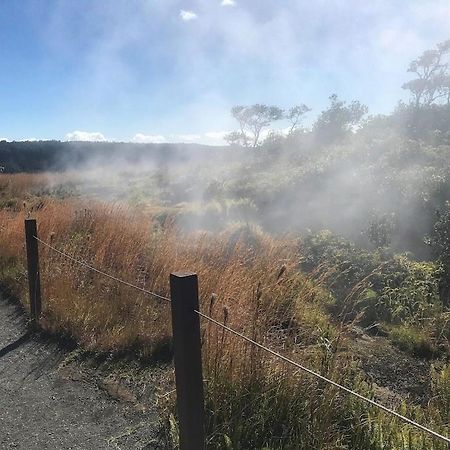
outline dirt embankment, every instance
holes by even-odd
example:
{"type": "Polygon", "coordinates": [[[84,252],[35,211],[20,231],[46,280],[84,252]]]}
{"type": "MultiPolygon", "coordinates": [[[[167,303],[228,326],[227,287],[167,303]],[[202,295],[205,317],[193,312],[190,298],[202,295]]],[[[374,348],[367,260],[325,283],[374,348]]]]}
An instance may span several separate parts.
{"type": "Polygon", "coordinates": [[[425,403],[429,394],[430,376],[430,361],[411,356],[392,345],[387,338],[368,335],[355,326],[348,340],[349,350],[360,360],[360,365],[367,377],[373,384],[375,396],[386,405],[393,406],[407,399],[415,403],[425,403]]]}

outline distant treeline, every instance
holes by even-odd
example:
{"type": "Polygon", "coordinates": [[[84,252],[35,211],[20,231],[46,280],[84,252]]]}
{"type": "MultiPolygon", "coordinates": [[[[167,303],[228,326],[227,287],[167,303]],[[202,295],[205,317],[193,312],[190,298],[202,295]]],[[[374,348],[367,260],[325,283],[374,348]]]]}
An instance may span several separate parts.
{"type": "Polygon", "coordinates": [[[216,148],[195,144],[143,144],[108,142],[64,142],[52,140],[50,141],[24,141],[14,142],[0,141],[0,166],[4,167],[4,173],[55,171],[75,170],[89,167],[90,164],[97,166],[110,164],[127,165],[155,164],[160,165],[170,160],[171,164],[181,163],[213,153],[216,148]]]}

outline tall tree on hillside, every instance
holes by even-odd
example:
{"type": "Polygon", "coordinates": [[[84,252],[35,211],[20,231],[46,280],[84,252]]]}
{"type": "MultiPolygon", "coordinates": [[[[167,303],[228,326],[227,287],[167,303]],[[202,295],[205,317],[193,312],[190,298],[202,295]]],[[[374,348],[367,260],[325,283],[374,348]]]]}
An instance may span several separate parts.
{"type": "Polygon", "coordinates": [[[278,107],[259,104],[255,104],[250,106],[236,106],[231,109],[231,114],[237,121],[239,125],[239,131],[234,131],[228,134],[224,139],[231,144],[238,144],[243,146],[256,148],[260,145],[261,137],[261,133],[263,129],[268,127],[275,121],[282,120],[284,111],[278,107]]]}
{"type": "Polygon", "coordinates": [[[353,101],[349,104],[339,99],[337,95],[334,94],[329,97],[331,104],[328,109],[322,112],[317,119],[313,127],[317,140],[322,144],[329,144],[342,139],[358,125],[363,117],[368,111],[368,107],[357,101],[353,101]]]}
{"type": "Polygon", "coordinates": [[[415,74],[417,77],[405,83],[402,87],[410,91],[414,103],[416,107],[423,106],[428,106],[440,99],[450,105],[450,66],[449,62],[450,50],[450,40],[437,44],[436,49],[425,50],[420,57],[412,61],[409,66],[408,72],[415,74]]]}

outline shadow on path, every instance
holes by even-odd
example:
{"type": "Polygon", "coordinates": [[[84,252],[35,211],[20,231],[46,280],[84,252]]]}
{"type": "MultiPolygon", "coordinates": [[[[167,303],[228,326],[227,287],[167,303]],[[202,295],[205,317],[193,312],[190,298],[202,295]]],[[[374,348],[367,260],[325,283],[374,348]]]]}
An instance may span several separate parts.
{"type": "Polygon", "coordinates": [[[13,342],[0,349],[0,358],[4,357],[6,355],[19,347],[23,344],[29,341],[31,337],[31,332],[28,331],[13,342]]]}

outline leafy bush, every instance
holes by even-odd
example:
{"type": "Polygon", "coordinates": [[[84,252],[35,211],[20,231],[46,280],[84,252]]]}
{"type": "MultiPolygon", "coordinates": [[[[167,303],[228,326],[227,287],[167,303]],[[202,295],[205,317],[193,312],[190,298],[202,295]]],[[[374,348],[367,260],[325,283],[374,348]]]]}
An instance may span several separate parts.
{"type": "Polygon", "coordinates": [[[309,233],[300,241],[300,252],[301,256],[300,265],[303,270],[309,272],[318,270],[322,272],[328,272],[329,276],[327,282],[330,288],[335,295],[339,299],[345,298],[358,283],[369,275],[381,262],[380,256],[376,253],[372,253],[357,248],[355,244],[346,239],[335,234],[328,230],[324,230],[317,233],[309,233]]]}
{"type": "Polygon", "coordinates": [[[404,256],[396,256],[383,266],[380,273],[374,276],[373,284],[377,289],[379,293],[377,304],[384,313],[381,318],[389,322],[396,323],[404,322],[409,323],[434,315],[441,310],[438,281],[438,267],[435,263],[415,262],[404,256]]]}
{"type": "Polygon", "coordinates": [[[364,323],[369,324],[378,321],[384,321],[390,323],[409,323],[428,315],[438,313],[442,308],[439,298],[439,265],[435,263],[419,262],[412,261],[406,256],[395,256],[384,259],[381,251],[371,252],[357,248],[354,244],[328,231],[323,231],[316,234],[309,234],[301,241],[301,267],[308,272],[318,272],[336,297],[337,313],[349,319],[359,317],[364,323]]]}
{"type": "Polygon", "coordinates": [[[447,202],[446,207],[443,211],[438,214],[438,218],[434,226],[432,234],[428,241],[428,242],[432,247],[435,255],[441,265],[440,290],[441,299],[445,306],[449,306],[450,302],[450,223],[450,202],[447,202]]]}
{"type": "Polygon", "coordinates": [[[403,326],[393,327],[389,334],[389,339],[397,346],[401,349],[415,356],[428,358],[433,356],[436,354],[436,350],[429,336],[421,329],[412,326],[402,325],[403,326]]]}

